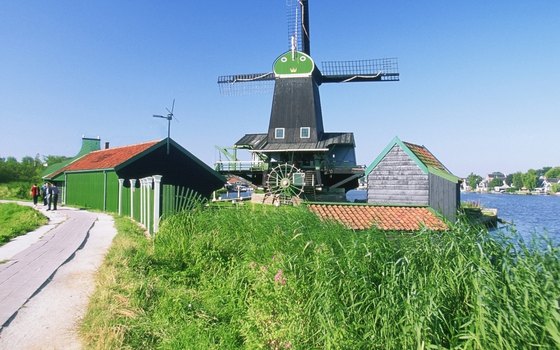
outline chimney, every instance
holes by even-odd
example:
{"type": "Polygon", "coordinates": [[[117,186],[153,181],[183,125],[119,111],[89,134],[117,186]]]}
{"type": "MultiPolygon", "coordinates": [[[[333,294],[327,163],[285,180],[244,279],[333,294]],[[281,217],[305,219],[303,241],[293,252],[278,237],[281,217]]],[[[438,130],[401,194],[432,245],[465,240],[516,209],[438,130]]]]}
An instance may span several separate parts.
{"type": "Polygon", "coordinates": [[[105,142],[105,146],[104,149],[109,149],[110,142],[109,144],[109,142],[105,142]]]}

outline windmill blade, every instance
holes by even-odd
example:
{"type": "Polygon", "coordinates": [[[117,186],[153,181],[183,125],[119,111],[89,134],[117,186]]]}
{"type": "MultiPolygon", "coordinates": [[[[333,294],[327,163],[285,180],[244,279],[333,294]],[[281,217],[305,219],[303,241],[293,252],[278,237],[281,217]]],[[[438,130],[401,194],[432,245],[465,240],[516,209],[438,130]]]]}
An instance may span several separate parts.
{"type": "Polygon", "coordinates": [[[295,49],[310,55],[309,19],[308,0],[286,0],[287,11],[286,12],[288,27],[288,37],[290,48],[292,44],[292,38],[295,38],[295,49]]]}
{"type": "Polygon", "coordinates": [[[219,76],[218,79],[218,84],[220,89],[220,93],[226,95],[240,95],[267,92],[272,90],[274,79],[274,73],[270,72],[266,73],[243,74],[219,76]]]}
{"type": "Polygon", "coordinates": [[[174,109],[175,99],[173,99],[171,111],[169,108],[165,107],[165,109],[166,109],[168,113],[167,117],[171,119],[173,119],[174,115],[173,110],[174,112],[174,109]]]}
{"type": "Polygon", "coordinates": [[[397,58],[384,58],[380,59],[365,60],[349,61],[330,61],[322,62],[322,74],[321,83],[330,83],[335,82],[339,83],[344,82],[377,81],[399,81],[398,64],[397,58]]]}
{"type": "Polygon", "coordinates": [[[170,111],[166,106],[166,109],[171,116],[173,116],[174,107],[175,101],[175,97],[172,102],[172,107],[170,111]]]}

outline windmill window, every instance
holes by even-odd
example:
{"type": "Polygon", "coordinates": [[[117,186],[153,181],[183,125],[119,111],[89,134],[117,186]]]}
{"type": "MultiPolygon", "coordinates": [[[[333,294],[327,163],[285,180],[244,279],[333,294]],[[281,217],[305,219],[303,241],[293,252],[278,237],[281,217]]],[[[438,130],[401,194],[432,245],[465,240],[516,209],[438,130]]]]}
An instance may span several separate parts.
{"type": "Polygon", "coordinates": [[[284,135],[285,129],[283,128],[275,128],[275,138],[278,139],[284,139],[285,136],[284,135]]]}
{"type": "Polygon", "coordinates": [[[310,138],[310,127],[301,127],[300,130],[300,138],[310,138]]]}

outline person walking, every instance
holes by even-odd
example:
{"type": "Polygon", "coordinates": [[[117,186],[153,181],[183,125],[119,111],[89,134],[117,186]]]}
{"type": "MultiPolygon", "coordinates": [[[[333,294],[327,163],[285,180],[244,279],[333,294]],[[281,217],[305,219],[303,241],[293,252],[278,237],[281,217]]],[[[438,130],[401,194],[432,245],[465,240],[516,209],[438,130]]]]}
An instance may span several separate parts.
{"type": "MultiPolygon", "coordinates": [[[[54,184],[52,184],[51,189],[51,198],[50,202],[51,202],[53,206],[53,210],[57,210],[57,204],[59,195],[59,191],[58,187],[54,184]]],[[[50,209],[50,206],[49,207],[50,209]]]]}
{"type": "Polygon", "coordinates": [[[37,184],[33,184],[33,185],[31,188],[30,193],[32,197],[34,206],[35,208],[37,205],[38,198],[40,194],[40,190],[37,184]]]}
{"type": "Polygon", "coordinates": [[[47,211],[51,210],[52,198],[52,185],[51,183],[47,183],[46,189],[45,194],[46,192],[47,211]]]}
{"type": "Polygon", "coordinates": [[[44,183],[41,187],[41,194],[43,201],[43,205],[46,206],[47,206],[47,183],[44,183]]]}

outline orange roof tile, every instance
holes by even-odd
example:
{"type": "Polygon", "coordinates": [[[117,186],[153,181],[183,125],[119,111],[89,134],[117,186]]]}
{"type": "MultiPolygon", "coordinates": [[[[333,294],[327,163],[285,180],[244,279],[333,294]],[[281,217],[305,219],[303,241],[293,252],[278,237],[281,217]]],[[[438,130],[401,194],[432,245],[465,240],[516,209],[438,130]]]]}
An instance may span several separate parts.
{"type": "Polygon", "coordinates": [[[69,171],[95,170],[100,169],[112,169],[148,149],[158,143],[160,141],[152,141],[144,143],[126,146],[112,148],[91,152],[73,162],[67,166],[61,169],[55,174],[51,176],[55,176],[62,172],[69,171]]]}
{"type": "Polygon", "coordinates": [[[407,231],[412,231],[419,230],[423,227],[433,230],[445,230],[449,227],[431,211],[425,207],[407,207],[356,205],[324,204],[310,204],[309,209],[322,219],[332,219],[340,222],[351,229],[360,230],[368,229],[374,226],[382,230],[407,231]]]}
{"type": "Polygon", "coordinates": [[[435,168],[441,170],[448,172],[444,165],[432,154],[426,147],[406,142],[402,142],[417,156],[419,160],[427,166],[430,166],[435,168]]]}

